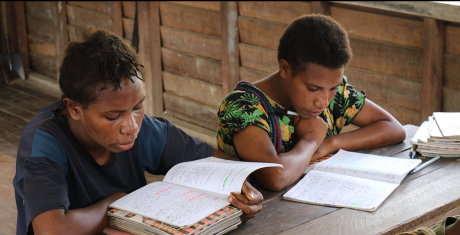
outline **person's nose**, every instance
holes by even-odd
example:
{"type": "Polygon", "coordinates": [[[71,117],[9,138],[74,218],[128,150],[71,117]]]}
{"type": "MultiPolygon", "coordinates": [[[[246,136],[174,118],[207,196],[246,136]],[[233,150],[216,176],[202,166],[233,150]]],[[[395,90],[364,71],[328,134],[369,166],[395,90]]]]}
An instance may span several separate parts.
{"type": "Polygon", "coordinates": [[[328,107],[330,100],[330,96],[328,92],[326,90],[325,92],[321,92],[320,94],[315,101],[315,106],[322,110],[326,109],[328,107]]]}
{"type": "Polygon", "coordinates": [[[138,129],[138,125],[133,114],[129,114],[122,124],[120,132],[124,135],[135,135],[138,129]]]}

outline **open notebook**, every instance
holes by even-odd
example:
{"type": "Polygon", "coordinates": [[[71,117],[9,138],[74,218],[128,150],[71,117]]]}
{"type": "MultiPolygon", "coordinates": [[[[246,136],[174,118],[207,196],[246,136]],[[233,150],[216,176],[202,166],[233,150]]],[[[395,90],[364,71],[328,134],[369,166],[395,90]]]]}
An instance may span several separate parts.
{"type": "Polygon", "coordinates": [[[421,163],[421,159],[407,159],[379,156],[375,155],[351,152],[341,150],[330,158],[321,162],[317,163],[311,171],[289,191],[283,195],[283,199],[313,204],[349,208],[367,211],[373,211],[377,209],[392,192],[396,189],[407,174],[414,168],[421,163]]]}

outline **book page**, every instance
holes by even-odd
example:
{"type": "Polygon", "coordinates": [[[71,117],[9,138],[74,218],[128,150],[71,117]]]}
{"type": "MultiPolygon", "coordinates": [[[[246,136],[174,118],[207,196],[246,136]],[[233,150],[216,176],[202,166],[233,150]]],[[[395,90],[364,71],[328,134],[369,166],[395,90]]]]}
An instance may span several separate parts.
{"type": "Polygon", "coordinates": [[[258,169],[265,167],[284,167],[279,164],[252,162],[234,161],[211,157],[207,158],[178,164],[171,168],[165,176],[163,181],[200,189],[227,195],[231,192],[241,192],[241,188],[245,180],[249,174],[258,169]]]}
{"type": "Polygon", "coordinates": [[[341,149],[340,151],[330,158],[317,164],[314,169],[315,170],[340,174],[353,176],[363,178],[378,180],[394,183],[400,183],[408,172],[421,163],[421,159],[406,159],[380,156],[362,153],[350,152],[341,149]]]}
{"type": "Polygon", "coordinates": [[[429,123],[428,121],[424,121],[420,126],[413,138],[411,139],[410,143],[414,145],[417,145],[421,143],[428,143],[428,127],[429,123]]]}
{"type": "Polygon", "coordinates": [[[439,128],[441,133],[444,137],[460,137],[460,112],[434,112],[433,115],[435,122],[439,128]]]}
{"type": "Polygon", "coordinates": [[[429,122],[431,126],[429,128],[429,139],[439,139],[444,137],[439,128],[439,127],[436,122],[431,115],[429,118],[429,122]]]}
{"type": "Polygon", "coordinates": [[[372,211],[376,209],[399,185],[399,184],[360,178],[350,176],[318,171],[314,170],[310,172],[290,190],[282,197],[286,199],[309,203],[330,206],[346,207],[354,209],[358,209],[372,211]]]}
{"type": "Polygon", "coordinates": [[[211,193],[199,190],[192,189],[178,185],[164,182],[153,182],[117,200],[110,205],[111,208],[115,208],[148,217],[180,227],[186,227],[190,226],[209,215],[222,208],[230,204],[227,196],[222,197],[216,194],[211,193]]]}

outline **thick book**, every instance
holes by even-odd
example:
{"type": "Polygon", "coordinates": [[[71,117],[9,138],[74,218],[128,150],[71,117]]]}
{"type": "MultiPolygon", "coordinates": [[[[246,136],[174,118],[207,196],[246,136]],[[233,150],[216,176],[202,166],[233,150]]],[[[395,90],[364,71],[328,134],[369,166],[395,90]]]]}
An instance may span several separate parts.
{"type": "Polygon", "coordinates": [[[414,168],[421,163],[421,159],[406,159],[351,152],[341,150],[332,157],[316,164],[313,170],[309,171],[302,180],[301,180],[283,196],[283,199],[312,204],[348,208],[366,211],[375,211],[390,195],[400,184],[406,175],[414,168]]]}
{"type": "Polygon", "coordinates": [[[236,228],[240,221],[241,210],[230,206],[228,199],[231,192],[241,193],[241,188],[248,175],[258,169],[266,167],[284,167],[280,164],[268,163],[246,162],[226,160],[213,157],[178,164],[169,170],[161,182],[153,182],[117,200],[108,206],[109,227],[137,234],[212,234],[224,232],[236,228]]]}
{"type": "MultiPolygon", "coordinates": [[[[440,126],[435,119],[430,116],[428,121],[423,122],[414,136],[411,140],[411,144],[416,145],[416,151],[420,153],[423,157],[433,157],[437,156],[446,157],[460,157],[460,137],[452,137],[447,138],[443,136],[439,127],[444,125],[441,122],[440,126]]],[[[442,120],[439,116],[438,114],[438,119],[442,120]]]]}

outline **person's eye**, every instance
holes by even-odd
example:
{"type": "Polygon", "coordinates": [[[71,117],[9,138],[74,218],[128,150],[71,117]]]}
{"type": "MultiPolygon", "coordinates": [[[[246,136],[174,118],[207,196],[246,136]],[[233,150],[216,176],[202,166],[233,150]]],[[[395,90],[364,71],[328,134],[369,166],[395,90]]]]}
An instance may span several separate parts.
{"type": "Polygon", "coordinates": [[[331,88],[332,91],[334,91],[338,90],[338,86],[331,88]]]}
{"type": "Polygon", "coordinates": [[[312,88],[308,87],[308,90],[311,91],[317,91],[320,89],[316,88],[312,88]]]}
{"type": "Polygon", "coordinates": [[[110,121],[114,121],[118,119],[120,115],[119,115],[115,117],[106,117],[106,119],[110,121]]]}
{"type": "Polygon", "coordinates": [[[134,110],[141,110],[143,108],[143,104],[141,104],[135,107],[134,106],[134,110]]]}

